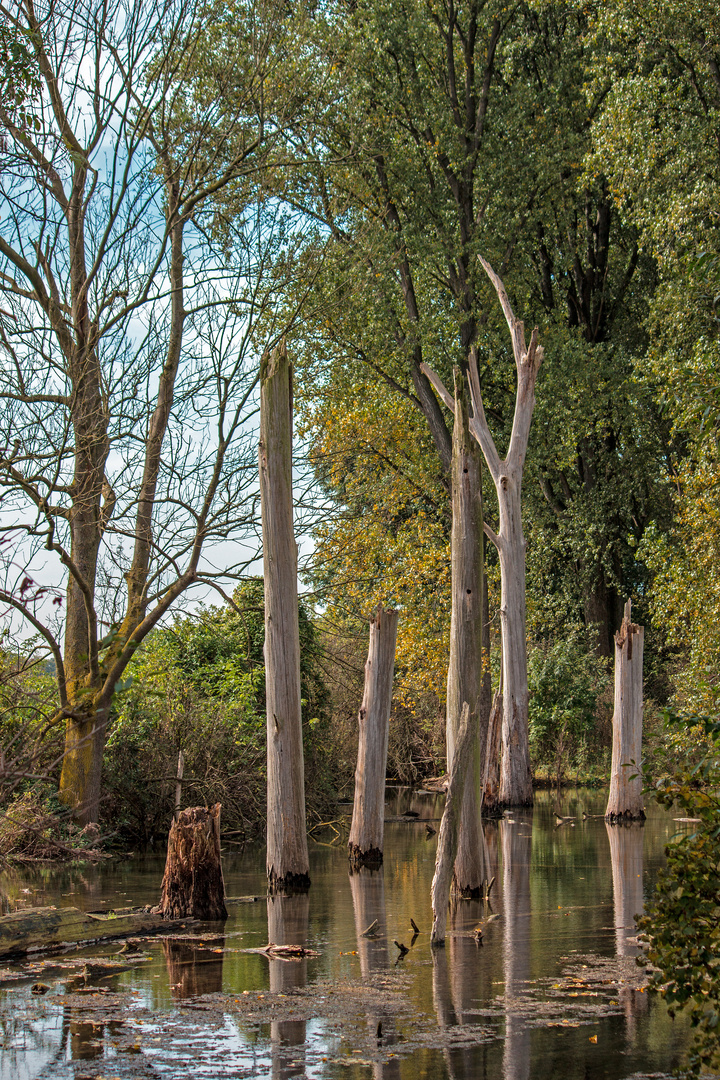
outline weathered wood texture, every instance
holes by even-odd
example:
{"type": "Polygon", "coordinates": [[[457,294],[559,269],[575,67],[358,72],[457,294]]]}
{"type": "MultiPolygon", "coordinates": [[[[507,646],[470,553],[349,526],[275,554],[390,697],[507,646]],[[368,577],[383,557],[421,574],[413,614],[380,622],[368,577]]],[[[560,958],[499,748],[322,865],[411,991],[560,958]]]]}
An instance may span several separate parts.
{"type": "Polygon", "coordinates": [[[380,608],[370,623],[368,656],[365,667],[364,693],[359,714],[359,734],[353,814],[348,846],[350,861],[353,867],[382,865],[383,854],[385,787],[389,725],[392,697],[398,618],[398,611],[380,608]]]}
{"type": "Polygon", "coordinates": [[[484,767],[482,812],[484,817],[501,817],[503,812],[499,800],[500,755],[501,745],[503,704],[502,699],[502,692],[498,689],[494,697],[488,723],[484,767]]]}
{"type": "Polygon", "coordinates": [[[127,909],[104,914],[82,912],[76,908],[44,907],[24,910],[0,917],[0,958],[23,955],[27,952],[56,951],[64,945],[86,943],[145,935],[187,927],[189,920],[180,920],[170,923],[159,915],[127,909]]]}
{"type": "Polygon", "coordinates": [[[453,879],[453,892],[466,897],[480,897],[484,870],[480,837],[480,814],[482,791],[481,749],[485,746],[487,717],[482,711],[483,683],[482,645],[483,631],[483,523],[481,454],[469,431],[469,390],[462,374],[457,367],[454,372],[455,386],[451,476],[452,521],[451,540],[451,611],[450,652],[447,685],[447,711],[446,736],[448,773],[451,773],[464,702],[468,703],[473,736],[470,745],[453,879]]]}
{"type": "Polygon", "coordinates": [[[431,945],[442,945],[445,941],[450,888],[458,847],[466,775],[470,768],[473,742],[476,734],[468,704],[464,702],[463,706],[447,791],[445,806],[439,832],[434,876],[431,888],[431,898],[433,914],[433,923],[431,935],[431,945]]]}
{"type": "Polygon", "coordinates": [[[228,918],[224,900],[224,888],[220,851],[220,803],[210,808],[204,807],[187,808],[172,822],[169,835],[166,863],[162,884],[160,907],[164,919],[175,919],[188,917],[206,920],[224,920],[228,918]]]}
{"type": "Polygon", "coordinates": [[[605,816],[608,821],[645,819],[642,793],[642,778],[639,773],[642,749],[644,628],[631,622],[631,600],[627,601],[621,629],[615,636],[615,673],[612,758],[610,792],[605,816]]]}
{"type": "Polygon", "coordinates": [[[259,461],[262,519],[265,611],[265,650],[267,722],[267,870],[269,889],[283,891],[308,889],[310,882],[305,810],[297,582],[297,549],[293,526],[292,467],[292,369],[283,343],[269,355],[264,355],[261,366],[261,403],[259,461]]]}
{"type": "MultiPolygon", "coordinates": [[[[498,534],[486,524],[485,532],[498,549],[501,572],[501,620],[503,699],[502,754],[499,800],[502,805],[530,805],[532,801],[532,780],[529,755],[527,659],[526,650],[525,552],[526,546],[522,528],[521,505],[522,479],[535,400],[535,386],[544,351],[538,343],[537,327],[533,330],[529,345],[525,341],[524,323],[515,317],[502,281],[486,260],[479,258],[496,291],[511,333],[517,376],[515,411],[506,459],[500,458],[486,419],[479,378],[476,347],[471,350],[469,369],[473,413],[469,430],[480,445],[494,484],[498,502],[499,526],[498,534]]],[[[443,401],[454,412],[454,402],[439,378],[425,363],[421,367],[443,401]]]]}

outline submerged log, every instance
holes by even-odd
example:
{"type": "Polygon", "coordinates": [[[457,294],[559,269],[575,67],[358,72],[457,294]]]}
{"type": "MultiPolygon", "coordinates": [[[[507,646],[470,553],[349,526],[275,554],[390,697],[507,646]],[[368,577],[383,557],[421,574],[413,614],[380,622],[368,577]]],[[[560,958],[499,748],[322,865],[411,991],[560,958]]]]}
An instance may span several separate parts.
{"type": "Polygon", "coordinates": [[[156,913],[131,909],[101,913],[85,913],[74,907],[58,908],[49,906],[24,910],[0,917],[0,958],[20,956],[28,952],[53,952],[70,945],[148,935],[188,928],[188,919],[169,922],[156,913]]]}
{"type": "Polygon", "coordinates": [[[173,820],[170,830],[160,906],[163,919],[174,919],[187,917],[208,920],[226,920],[228,916],[224,900],[224,888],[220,852],[220,803],[210,807],[196,807],[183,810],[177,820],[173,820]]]}
{"type": "Polygon", "coordinates": [[[458,845],[464,794],[467,773],[473,766],[473,742],[476,738],[476,728],[471,719],[468,703],[464,701],[463,705],[444,810],[438,840],[435,869],[431,890],[433,921],[431,936],[431,945],[443,945],[445,940],[450,888],[458,845]]]}
{"type": "Polygon", "coordinates": [[[605,815],[607,821],[612,822],[623,820],[643,820],[645,816],[643,804],[640,768],[642,745],[643,698],[643,662],[644,628],[631,622],[631,600],[627,601],[621,628],[615,638],[615,677],[611,779],[609,797],[605,815]]]}
{"type": "Polygon", "coordinates": [[[377,868],[382,864],[383,855],[385,788],[390,710],[391,706],[398,617],[397,611],[379,607],[376,616],[371,620],[368,657],[365,667],[364,695],[359,713],[359,736],[353,814],[348,846],[350,863],[355,870],[364,865],[377,868]]]}

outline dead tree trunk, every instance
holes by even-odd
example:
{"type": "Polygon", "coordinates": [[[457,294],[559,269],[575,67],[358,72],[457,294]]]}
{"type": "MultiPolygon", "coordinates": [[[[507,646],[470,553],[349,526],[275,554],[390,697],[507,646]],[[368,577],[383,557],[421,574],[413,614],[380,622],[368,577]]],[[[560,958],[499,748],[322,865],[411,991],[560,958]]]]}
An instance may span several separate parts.
{"type": "Polygon", "coordinates": [[[476,719],[471,714],[468,703],[464,701],[457,737],[443,815],[439,831],[435,869],[431,890],[433,917],[431,944],[443,946],[445,939],[451,880],[457,855],[466,778],[472,762],[472,747],[477,740],[476,719]]]}
{"type": "Polygon", "coordinates": [[[265,610],[265,647],[267,730],[267,872],[270,891],[304,890],[310,885],[305,810],[297,582],[297,552],[293,524],[292,471],[292,373],[284,342],[269,357],[266,353],[261,363],[261,402],[259,464],[262,518],[265,610]]]}
{"type": "Polygon", "coordinates": [[[385,792],[389,720],[391,707],[398,618],[398,612],[379,607],[376,616],[371,620],[368,658],[365,667],[365,682],[363,699],[359,713],[359,736],[353,814],[348,846],[351,865],[356,869],[364,865],[377,868],[383,863],[383,848],[385,792]]]}
{"type": "Polygon", "coordinates": [[[447,687],[447,711],[446,734],[448,773],[452,771],[463,706],[466,701],[470,711],[470,724],[476,734],[470,745],[453,879],[453,891],[462,897],[481,897],[484,866],[482,856],[480,813],[482,792],[481,748],[485,745],[487,718],[482,712],[483,686],[483,532],[481,455],[470,435],[468,410],[469,396],[465,378],[456,367],[451,476],[452,510],[451,555],[452,562],[450,651],[447,687]]]}
{"type": "Polygon", "coordinates": [[[220,816],[221,806],[218,802],[212,808],[198,807],[185,809],[171,825],[168,842],[168,848],[160,902],[162,916],[166,919],[193,918],[208,920],[226,920],[228,916],[224,901],[224,888],[220,852],[220,816]]]}
{"type": "MultiPolygon", "coordinates": [[[[521,509],[522,478],[535,399],[535,385],[544,352],[537,340],[537,327],[533,330],[529,346],[525,342],[524,323],[515,317],[502,281],[482,257],[481,262],[495,288],[511,332],[517,375],[516,404],[510,441],[506,458],[500,459],[485,417],[477,365],[476,348],[471,351],[470,373],[473,413],[469,429],[481,448],[493,480],[498,501],[499,529],[497,535],[486,523],[485,532],[499,552],[501,574],[501,611],[503,698],[502,757],[499,800],[504,805],[530,805],[532,801],[532,781],[529,753],[525,583],[525,541],[522,528],[521,509]]],[[[454,411],[454,402],[439,377],[424,363],[421,367],[447,406],[454,411]]]]}
{"type": "Polygon", "coordinates": [[[610,791],[605,817],[610,822],[625,820],[641,820],[645,818],[642,795],[642,780],[640,769],[642,745],[644,628],[631,622],[631,600],[627,601],[620,631],[615,635],[615,677],[612,756],[610,791]]]}
{"type": "Polygon", "coordinates": [[[484,817],[498,818],[502,816],[502,809],[499,802],[499,789],[500,757],[502,726],[502,693],[499,689],[494,696],[488,724],[484,767],[482,812],[484,817]]]}

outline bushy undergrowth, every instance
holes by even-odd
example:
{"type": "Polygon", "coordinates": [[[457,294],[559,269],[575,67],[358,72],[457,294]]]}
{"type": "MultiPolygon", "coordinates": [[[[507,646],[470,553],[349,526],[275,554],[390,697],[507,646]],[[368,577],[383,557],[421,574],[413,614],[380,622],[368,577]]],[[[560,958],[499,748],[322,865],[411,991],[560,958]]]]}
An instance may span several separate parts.
{"type": "Polygon", "coordinates": [[[528,669],[530,698],[529,719],[531,756],[536,771],[560,783],[571,771],[586,778],[606,766],[612,739],[612,674],[608,660],[594,655],[590,636],[583,627],[571,628],[564,638],[537,643],[529,650],[528,669]]]}
{"type": "MultiPolygon", "coordinates": [[[[264,823],[266,756],[263,586],[261,580],[251,580],[237,589],[233,607],[204,609],[195,617],[179,617],[172,625],[155,631],[131,665],[128,684],[119,695],[105,755],[102,823],[104,831],[116,833],[142,848],[165,840],[174,805],[178,755],[184,753],[183,806],[222,802],[222,830],[238,843],[261,832],[264,823]]],[[[309,811],[324,811],[335,793],[335,775],[329,749],[329,698],[323,675],[317,629],[304,605],[300,606],[301,680],[306,790],[309,811]]]]}
{"type": "Polygon", "coordinates": [[[654,798],[660,805],[682,811],[684,815],[698,819],[690,833],[677,838],[666,848],[667,866],[659,875],[656,891],[638,924],[641,938],[645,944],[645,957],[658,969],[651,975],[651,988],[661,994],[672,1008],[686,1008],[697,1031],[685,1074],[694,1077],[710,1071],[715,1075],[720,1065],[720,718],[680,717],[667,713],[670,731],[665,754],[656,753],[652,766],[644,771],[646,794],[654,798]]]}
{"type": "Polygon", "coordinates": [[[0,814],[0,859],[20,860],[25,859],[61,860],[98,854],[99,832],[98,826],[87,826],[84,830],[74,826],[67,811],[58,801],[54,790],[45,785],[38,785],[11,799],[0,814]]]}

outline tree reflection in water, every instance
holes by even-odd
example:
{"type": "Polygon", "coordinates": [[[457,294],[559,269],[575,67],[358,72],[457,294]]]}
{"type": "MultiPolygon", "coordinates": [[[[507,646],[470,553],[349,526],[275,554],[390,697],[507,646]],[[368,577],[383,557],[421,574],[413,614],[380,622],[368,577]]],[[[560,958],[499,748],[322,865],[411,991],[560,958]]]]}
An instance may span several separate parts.
{"type": "MultiPolygon", "coordinates": [[[[480,1003],[492,997],[492,956],[485,957],[483,947],[471,933],[481,920],[493,912],[493,905],[482,901],[452,899],[448,923],[448,934],[445,947],[433,949],[433,1001],[439,1027],[443,1029],[459,1024],[478,1024],[478,1017],[476,1011],[480,1003]]],[[[445,1048],[444,1053],[449,1080],[474,1080],[494,1075],[493,1051],[489,1043],[455,1048],[445,1048]]],[[[488,881],[497,876],[498,827],[494,821],[483,825],[485,875],[488,881]]],[[[490,895],[497,897],[497,882],[490,895]]]]}
{"type": "MultiPolygon", "coordinates": [[[[633,957],[638,954],[635,917],[642,913],[644,905],[643,884],[643,844],[645,833],[644,822],[630,822],[626,824],[606,824],[610,848],[612,870],[616,950],[618,957],[633,957]]],[[[648,995],[629,986],[620,988],[619,996],[626,1016],[628,1042],[635,1044],[637,1032],[636,1018],[647,1013],[649,1006],[648,995]]]]}
{"type": "MultiPolygon", "coordinates": [[[[353,905],[358,954],[363,979],[377,972],[387,971],[391,964],[387,931],[384,876],[382,868],[378,870],[361,869],[350,872],[349,879],[353,905]],[[366,937],[364,933],[376,921],[377,926],[372,936],[366,937]]],[[[393,1045],[397,1040],[392,1018],[380,1009],[376,1014],[368,1015],[367,1021],[370,1034],[378,1034],[378,1024],[382,1026],[378,1047],[384,1049],[393,1045]]],[[[374,1062],[373,1067],[373,1080],[395,1080],[400,1077],[400,1062],[394,1059],[387,1062],[374,1062]]]]}
{"type": "Polygon", "coordinates": [[[527,987],[530,977],[531,925],[530,873],[532,812],[526,811],[514,813],[512,822],[504,819],[499,824],[503,866],[503,959],[506,1006],[505,1035],[503,1058],[503,1080],[529,1080],[530,1070],[531,1033],[520,1017],[513,1014],[512,999],[527,987]]]}
{"type": "Polygon", "coordinates": [[[218,937],[200,942],[196,941],[165,939],[163,945],[168,974],[169,985],[174,999],[181,1000],[205,994],[222,993],[224,935],[218,937]]]}
{"type": "MultiPolygon", "coordinates": [[[[307,944],[309,919],[309,893],[289,895],[272,895],[267,898],[268,926],[268,941],[278,945],[296,945],[303,946],[307,944]]],[[[289,1080],[293,1077],[305,1077],[305,1056],[306,1022],[301,1020],[271,1022],[272,1080],[289,1080]]],[[[306,958],[287,960],[274,958],[269,960],[269,988],[272,993],[284,993],[307,985],[307,962],[306,958]]]]}

